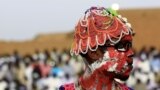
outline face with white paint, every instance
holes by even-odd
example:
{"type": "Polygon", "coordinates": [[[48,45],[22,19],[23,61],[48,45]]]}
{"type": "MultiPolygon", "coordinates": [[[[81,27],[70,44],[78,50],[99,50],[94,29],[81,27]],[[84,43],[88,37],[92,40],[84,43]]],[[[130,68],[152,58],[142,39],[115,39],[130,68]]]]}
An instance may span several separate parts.
{"type": "Polygon", "coordinates": [[[122,79],[120,80],[124,80],[128,79],[130,73],[132,69],[132,64],[133,62],[132,57],[134,53],[133,54],[132,45],[132,35],[127,35],[123,37],[120,42],[116,43],[117,44],[107,43],[103,46],[99,46],[99,48],[95,51],[88,51],[88,56],[89,54],[90,59],[87,59],[89,63],[92,70],[93,71],[98,70],[104,74],[106,76],[110,75],[115,78],[122,79]]]}

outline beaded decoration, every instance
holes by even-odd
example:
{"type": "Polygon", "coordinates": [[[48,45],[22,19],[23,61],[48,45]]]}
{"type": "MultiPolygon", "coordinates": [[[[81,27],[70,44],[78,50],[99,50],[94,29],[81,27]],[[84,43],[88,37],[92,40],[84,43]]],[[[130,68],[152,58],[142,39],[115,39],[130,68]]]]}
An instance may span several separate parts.
{"type": "Polygon", "coordinates": [[[126,18],[122,18],[121,15],[116,15],[109,9],[107,9],[103,7],[92,7],[86,11],[84,17],[80,19],[76,27],[75,28],[75,32],[73,44],[71,48],[71,52],[72,56],[73,54],[77,55],[80,53],[85,54],[89,51],[87,50],[96,51],[99,45],[100,46],[101,46],[105,44],[107,40],[114,44],[118,43],[122,38],[124,36],[130,34],[134,33],[133,32],[131,28],[131,24],[129,23],[128,23],[126,18]]]}

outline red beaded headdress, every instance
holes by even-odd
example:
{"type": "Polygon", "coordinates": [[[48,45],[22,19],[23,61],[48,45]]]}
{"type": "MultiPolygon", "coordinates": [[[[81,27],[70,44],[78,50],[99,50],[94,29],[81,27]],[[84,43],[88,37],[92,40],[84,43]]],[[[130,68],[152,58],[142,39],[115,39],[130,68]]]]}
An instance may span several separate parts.
{"type": "Polygon", "coordinates": [[[130,33],[132,33],[131,26],[127,21],[127,19],[125,18],[123,18],[119,15],[115,15],[108,9],[101,7],[92,7],[85,12],[85,16],[81,19],[79,21],[76,27],[75,26],[75,31],[73,44],[71,48],[71,53],[73,53],[76,55],[78,55],[80,53],[86,54],[89,49],[92,51],[95,51],[99,45],[104,45],[107,40],[111,41],[110,42],[115,44],[116,43],[120,41],[122,37],[129,34],[130,33]]]}

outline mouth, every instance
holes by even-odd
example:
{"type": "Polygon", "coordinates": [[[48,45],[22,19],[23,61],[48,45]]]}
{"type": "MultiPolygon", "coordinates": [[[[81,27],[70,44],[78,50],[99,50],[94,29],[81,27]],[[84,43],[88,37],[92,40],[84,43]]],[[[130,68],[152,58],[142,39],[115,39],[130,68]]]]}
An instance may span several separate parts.
{"type": "Polygon", "coordinates": [[[125,63],[125,64],[122,69],[122,73],[126,75],[129,75],[133,68],[133,67],[132,63],[125,63]]]}
{"type": "Polygon", "coordinates": [[[126,67],[133,67],[133,62],[128,63],[130,62],[126,62],[123,67],[125,68],[126,67]]]}
{"type": "Polygon", "coordinates": [[[128,65],[132,66],[133,62],[133,58],[129,58],[127,61],[128,65]]]}
{"type": "Polygon", "coordinates": [[[121,81],[126,81],[128,79],[131,72],[133,68],[132,64],[129,64],[125,65],[126,66],[122,69],[121,73],[117,73],[117,77],[116,75],[117,78],[123,80],[121,81]]]}

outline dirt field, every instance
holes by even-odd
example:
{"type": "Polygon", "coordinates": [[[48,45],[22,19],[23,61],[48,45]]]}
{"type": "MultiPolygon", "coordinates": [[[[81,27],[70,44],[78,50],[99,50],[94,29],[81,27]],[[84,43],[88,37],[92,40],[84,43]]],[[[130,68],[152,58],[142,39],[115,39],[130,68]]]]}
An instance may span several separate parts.
{"type": "MultiPolygon", "coordinates": [[[[136,34],[134,38],[134,46],[136,49],[137,50],[141,49],[141,47],[145,46],[147,47],[154,46],[159,49],[160,49],[160,9],[151,9],[145,10],[124,10],[119,12],[123,15],[121,16],[127,17],[130,23],[132,23],[132,26],[136,34]]],[[[22,54],[23,55],[33,53],[36,51],[34,50],[38,50],[42,51],[46,49],[49,50],[53,50],[51,49],[56,48],[60,50],[64,49],[68,49],[70,48],[73,37],[73,32],[69,32],[71,33],[53,34],[39,35],[34,37],[36,38],[30,41],[16,42],[17,41],[11,42],[13,41],[8,42],[0,40],[0,55],[3,54],[7,53],[11,54],[16,50],[22,54]]]]}

